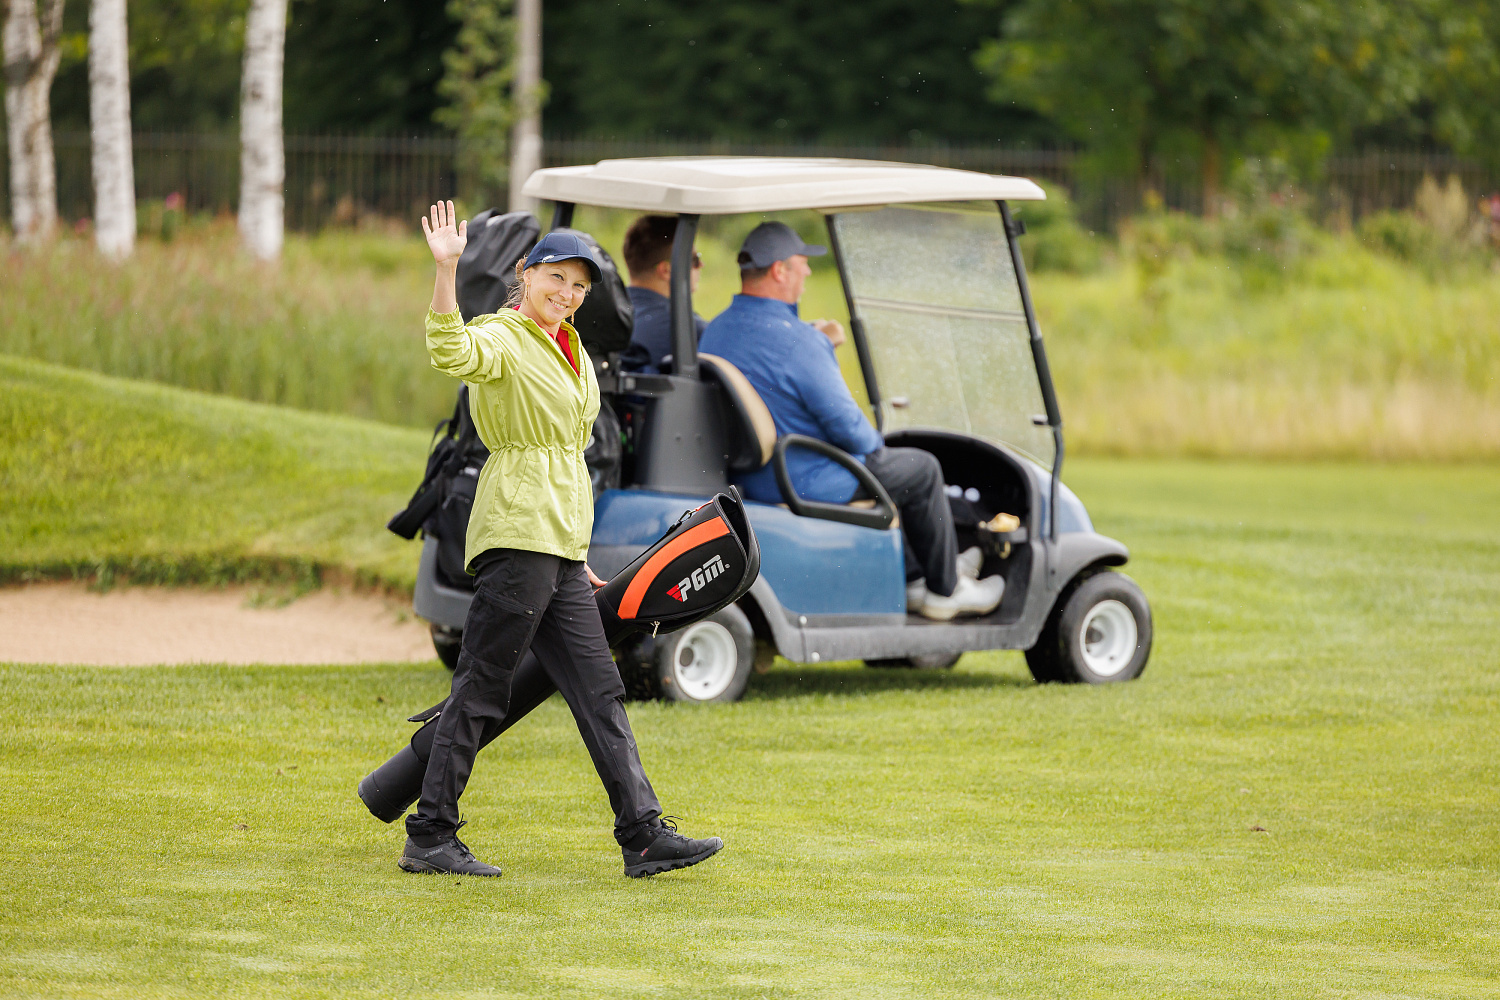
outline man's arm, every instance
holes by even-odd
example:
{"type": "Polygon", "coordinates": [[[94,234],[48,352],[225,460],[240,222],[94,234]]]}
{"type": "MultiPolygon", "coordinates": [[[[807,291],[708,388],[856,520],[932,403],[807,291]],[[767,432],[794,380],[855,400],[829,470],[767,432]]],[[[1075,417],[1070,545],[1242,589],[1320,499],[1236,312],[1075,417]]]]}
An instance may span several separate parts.
{"type": "Polygon", "coordinates": [[[803,402],[820,426],[824,439],[855,456],[863,456],[884,447],[883,440],[854,400],[843,378],[831,349],[820,348],[798,374],[797,387],[803,402]]]}

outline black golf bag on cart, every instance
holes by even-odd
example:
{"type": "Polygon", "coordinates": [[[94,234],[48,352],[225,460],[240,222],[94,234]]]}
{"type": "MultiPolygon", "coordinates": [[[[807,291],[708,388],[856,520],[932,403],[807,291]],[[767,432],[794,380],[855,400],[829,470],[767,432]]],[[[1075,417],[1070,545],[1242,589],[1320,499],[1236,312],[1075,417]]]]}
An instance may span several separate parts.
{"type": "MultiPolygon", "coordinates": [[[[758,577],[760,560],[758,545],[737,488],[685,513],[664,534],[594,595],[611,647],[640,632],[674,631],[716,613],[745,594],[758,577]]],[[[470,591],[474,584],[465,567],[465,535],[480,472],[489,454],[474,428],[466,386],[460,388],[454,414],[438,425],[424,478],[407,507],[390,520],[388,529],[410,540],[420,531],[438,541],[435,574],[446,586],[470,591]]],[[[501,308],[515,282],[514,265],[533,245],[541,228],[528,212],[498,215],[491,209],[470,222],[470,240],[458,268],[459,303],[465,320],[501,308]]],[[[424,723],[403,749],[361,781],[358,794],[372,813],[384,822],[394,822],[418,798],[443,701],[408,720],[424,723]]],[[[628,345],[632,318],[628,296],[611,258],[587,234],[579,233],[596,253],[604,274],[577,313],[574,325],[591,356],[607,360],[628,345]]],[[[507,715],[486,727],[479,746],[488,745],[557,690],[529,651],[515,669],[507,715]]],[[[602,406],[585,454],[596,500],[601,491],[618,486],[621,451],[620,424],[607,400],[602,406]]]]}

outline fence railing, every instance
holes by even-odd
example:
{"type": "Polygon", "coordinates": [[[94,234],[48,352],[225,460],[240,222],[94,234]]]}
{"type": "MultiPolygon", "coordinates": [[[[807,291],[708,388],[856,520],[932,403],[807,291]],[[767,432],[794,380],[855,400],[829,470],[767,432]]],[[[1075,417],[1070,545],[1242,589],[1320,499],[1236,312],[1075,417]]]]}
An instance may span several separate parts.
{"type": "MultiPolygon", "coordinates": [[[[1079,153],[1068,150],[1018,149],[990,146],[769,143],[553,138],[544,144],[544,162],[550,166],[597,162],[605,158],[686,155],[763,155],[839,157],[914,162],[1025,176],[1064,185],[1077,201],[1082,218],[1091,228],[1108,229],[1139,209],[1148,190],[1156,192],[1168,206],[1192,212],[1201,210],[1201,195],[1191,176],[1158,174],[1141,178],[1098,178],[1081,174],[1079,153]]],[[[286,218],[289,229],[311,231],[373,215],[408,218],[421,212],[435,195],[456,190],[460,144],[451,137],[290,136],[286,137],[286,218]]],[[[1320,179],[1304,186],[1318,212],[1354,219],[1380,209],[1408,207],[1424,176],[1457,176],[1475,196],[1500,190],[1500,171],[1449,154],[1415,151],[1372,151],[1329,158],[1320,179]]],[[[189,133],[138,133],[134,138],[137,197],[143,201],[179,196],[188,212],[232,213],[238,199],[239,143],[236,135],[189,133]]],[[[71,221],[89,217],[92,203],[88,134],[61,131],[54,136],[60,213],[71,221]]],[[[0,137],[0,207],[9,219],[8,170],[0,137]]]]}

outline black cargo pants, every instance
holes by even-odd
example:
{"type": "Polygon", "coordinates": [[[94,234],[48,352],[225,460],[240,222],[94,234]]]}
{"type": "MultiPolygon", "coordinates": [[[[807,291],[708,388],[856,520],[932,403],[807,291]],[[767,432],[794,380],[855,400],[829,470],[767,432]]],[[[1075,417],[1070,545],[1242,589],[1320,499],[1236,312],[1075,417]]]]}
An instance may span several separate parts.
{"type": "Polygon", "coordinates": [[[408,835],[425,837],[455,832],[460,820],[458,806],[486,728],[495,729],[506,716],[516,667],[529,648],[569,705],[615,813],[615,837],[622,845],[658,818],[662,810],[641,764],[624,706],[625,689],[609,650],[583,563],[542,553],[511,549],[493,549],[476,558],[477,586],[465,626],[450,697],[439,714],[417,811],[405,820],[408,835]]]}
{"type": "Polygon", "coordinates": [[[940,596],[951,596],[957,583],[957,537],[941,466],[936,457],[920,448],[881,448],[866,456],[863,464],[890,495],[900,512],[902,530],[905,543],[908,581],[925,577],[927,588],[940,596]]]}

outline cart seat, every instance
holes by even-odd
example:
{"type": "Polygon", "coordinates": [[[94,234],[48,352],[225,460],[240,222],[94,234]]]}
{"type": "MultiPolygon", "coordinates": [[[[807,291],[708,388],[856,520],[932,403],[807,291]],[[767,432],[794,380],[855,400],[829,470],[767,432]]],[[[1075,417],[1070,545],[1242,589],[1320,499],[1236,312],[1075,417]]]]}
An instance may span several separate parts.
{"type": "MultiPolygon", "coordinates": [[[[701,352],[698,356],[702,371],[719,385],[727,402],[725,420],[728,430],[729,468],[736,471],[752,471],[763,466],[771,460],[777,438],[774,421],[758,392],[738,368],[724,358],[701,352]]],[[[845,506],[857,509],[872,509],[877,505],[872,499],[854,499],[845,506]]],[[[786,509],[785,503],[776,505],[786,509]]]]}
{"type": "Polygon", "coordinates": [[[747,378],[730,362],[713,354],[699,353],[700,368],[719,385],[728,404],[725,413],[728,430],[729,468],[736,471],[752,471],[763,466],[771,460],[777,437],[775,424],[767,407],[747,378]]]}

